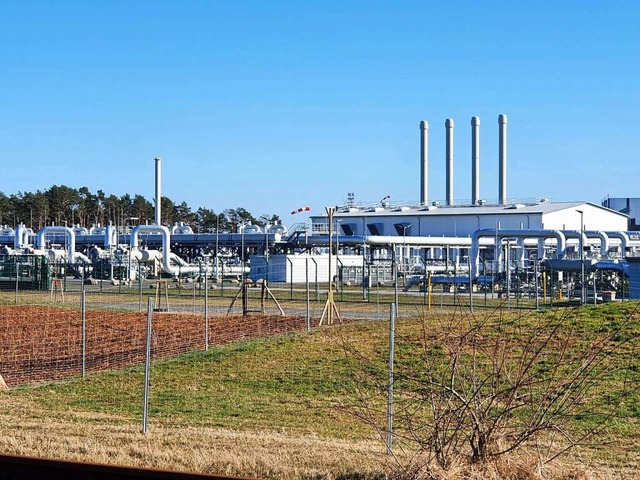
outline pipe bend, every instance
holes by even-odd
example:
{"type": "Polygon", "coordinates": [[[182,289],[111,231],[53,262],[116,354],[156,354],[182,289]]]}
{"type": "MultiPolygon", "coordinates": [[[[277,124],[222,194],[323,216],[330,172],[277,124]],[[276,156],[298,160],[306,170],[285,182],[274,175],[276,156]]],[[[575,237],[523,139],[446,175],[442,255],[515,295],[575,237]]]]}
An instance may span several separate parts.
{"type": "Polygon", "coordinates": [[[75,233],[72,228],[64,226],[46,226],[39,231],[37,235],[36,246],[40,249],[44,248],[46,234],[51,233],[64,233],[67,243],[67,252],[69,261],[74,262],[76,256],[75,247],[75,233]]]}
{"type": "Polygon", "coordinates": [[[171,265],[170,232],[168,228],[162,225],[138,225],[131,231],[131,250],[139,249],[138,237],[140,233],[160,233],[162,237],[163,253],[162,251],[163,265],[164,270],[171,275],[179,275],[179,268],[176,268],[171,265]]]}
{"type": "Polygon", "coordinates": [[[563,258],[566,251],[566,238],[562,231],[558,230],[525,230],[481,229],[473,232],[472,237],[472,243],[470,252],[471,262],[471,273],[473,277],[477,277],[479,268],[480,257],[479,241],[481,237],[490,236],[499,239],[507,237],[514,237],[519,239],[534,238],[556,238],[557,242],[557,254],[558,258],[563,258]]]}

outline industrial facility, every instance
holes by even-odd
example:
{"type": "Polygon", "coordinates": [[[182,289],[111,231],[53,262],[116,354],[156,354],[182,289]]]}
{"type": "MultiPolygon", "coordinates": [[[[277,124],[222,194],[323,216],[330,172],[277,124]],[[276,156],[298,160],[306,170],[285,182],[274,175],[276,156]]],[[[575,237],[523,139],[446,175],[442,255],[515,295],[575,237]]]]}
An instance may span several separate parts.
{"type": "Polygon", "coordinates": [[[59,265],[66,264],[66,274],[124,282],[142,278],[182,277],[206,277],[218,282],[231,278],[291,283],[303,282],[310,275],[319,283],[337,279],[370,287],[374,284],[395,284],[401,275],[406,290],[432,282],[455,287],[462,284],[471,291],[488,284],[495,288],[518,284],[518,277],[547,270],[561,283],[570,285],[586,299],[587,283],[595,300],[603,291],[626,290],[625,298],[640,298],[640,281],[635,262],[640,248],[640,239],[630,226],[631,200],[608,199],[601,205],[588,202],[552,202],[545,198],[525,201],[509,200],[507,196],[507,116],[501,114],[498,118],[499,170],[497,201],[489,202],[480,196],[480,118],[471,117],[471,154],[470,203],[455,203],[453,189],[454,159],[453,151],[454,121],[446,118],[446,175],[445,182],[446,198],[443,202],[429,200],[429,126],[427,121],[420,122],[420,201],[413,204],[394,202],[387,198],[375,203],[359,203],[351,193],[347,202],[310,217],[310,224],[288,228],[284,225],[241,225],[237,232],[194,233],[188,225],[162,226],[160,209],[161,187],[161,158],[155,158],[155,223],[124,229],[111,226],[47,226],[35,233],[23,225],[0,228],[0,285],[13,274],[17,280],[34,288],[48,288],[47,278],[60,274],[59,265]]]}

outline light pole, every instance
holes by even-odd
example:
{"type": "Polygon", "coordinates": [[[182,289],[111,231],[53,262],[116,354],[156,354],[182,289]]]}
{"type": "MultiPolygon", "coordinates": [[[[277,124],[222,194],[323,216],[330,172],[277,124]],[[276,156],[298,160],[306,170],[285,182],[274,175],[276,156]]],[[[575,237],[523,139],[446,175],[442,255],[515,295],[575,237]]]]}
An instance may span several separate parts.
{"type": "Polygon", "coordinates": [[[245,286],[244,285],[245,277],[245,258],[244,239],[245,225],[244,220],[241,225],[241,277],[242,281],[241,285],[245,286]]]}
{"type": "Polygon", "coordinates": [[[216,241],[215,254],[216,256],[214,264],[215,266],[215,271],[216,281],[220,280],[219,279],[219,224],[220,214],[219,212],[216,216],[216,241]]]}
{"type": "Polygon", "coordinates": [[[581,274],[581,303],[583,306],[586,302],[585,277],[584,254],[584,231],[583,210],[576,210],[580,215],[580,239],[579,243],[580,247],[580,252],[581,274]]]}
{"type": "Polygon", "coordinates": [[[341,286],[342,282],[340,281],[342,276],[341,273],[341,264],[339,258],[339,244],[340,224],[343,220],[341,219],[336,220],[336,274],[338,282],[337,288],[338,286],[342,292],[341,286]]]}
{"type": "Polygon", "coordinates": [[[507,239],[506,244],[505,262],[506,282],[506,300],[507,308],[510,309],[510,239],[507,239]]]}
{"type": "Polygon", "coordinates": [[[268,285],[269,277],[269,245],[268,234],[270,226],[269,222],[266,222],[265,227],[265,279],[268,285]]]}
{"type": "Polygon", "coordinates": [[[402,262],[403,266],[402,271],[403,269],[403,274],[405,275],[404,280],[405,286],[406,284],[406,279],[405,258],[406,240],[406,230],[412,226],[412,224],[410,223],[406,225],[400,225],[403,230],[403,247],[402,262]]]}

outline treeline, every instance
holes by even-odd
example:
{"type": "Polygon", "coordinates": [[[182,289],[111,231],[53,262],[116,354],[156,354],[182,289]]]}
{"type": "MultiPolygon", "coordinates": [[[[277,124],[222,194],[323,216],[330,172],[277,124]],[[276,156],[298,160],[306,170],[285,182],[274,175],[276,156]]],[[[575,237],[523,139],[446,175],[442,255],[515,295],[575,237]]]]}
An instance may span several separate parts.
{"type": "MultiPolygon", "coordinates": [[[[0,191],[0,224],[14,227],[22,223],[36,231],[47,225],[80,225],[88,227],[99,224],[104,225],[112,224],[120,226],[154,223],[154,204],[141,195],[107,195],[100,189],[94,195],[86,186],[77,189],[62,185],[55,185],[44,191],[22,192],[8,196],[0,191]]],[[[218,212],[208,208],[200,207],[195,211],[185,202],[177,203],[163,195],[161,202],[161,219],[163,225],[172,225],[177,222],[185,222],[192,226],[196,232],[235,231],[240,224],[250,222],[255,225],[263,225],[280,220],[277,215],[262,215],[257,219],[244,208],[228,209],[218,212]]]]}

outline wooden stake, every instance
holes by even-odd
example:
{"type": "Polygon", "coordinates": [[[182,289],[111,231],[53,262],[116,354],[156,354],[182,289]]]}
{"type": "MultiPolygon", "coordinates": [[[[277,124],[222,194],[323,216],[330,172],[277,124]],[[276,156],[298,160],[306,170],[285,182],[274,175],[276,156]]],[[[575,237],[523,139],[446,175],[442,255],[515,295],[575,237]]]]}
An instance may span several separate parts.
{"type": "Polygon", "coordinates": [[[157,310],[161,309],[160,303],[161,297],[160,299],[161,291],[161,286],[164,286],[165,298],[166,311],[169,312],[169,307],[168,284],[168,280],[159,280],[156,282],[155,299],[155,309],[157,310]]]}
{"type": "Polygon", "coordinates": [[[61,297],[63,304],[65,300],[64,297],[64,288],[62,283],[62,279],[57,278],[53,277],[51,280],[50,301],[57,301],[57,294],[58,288],[60,291],[61,297]]]}
{"type": "Polygon", "coordinates": [[[333,313],[335,312],[337,320],[341,322],[341,319],[336,305],[334,301],[333,290],[332,264],[333,234],[333,219],[335,211],[335,207],[326,207],[325,209],[328,217],[329,225],[329,259],[328,264],[329,276],[329,285],[326,304],[325,304],[321,318],[318,325],[322,325],[326,315],[327,321],[327,325],[333,324],[333,313]]]}
{"type": "Polygon", "coordinates": [[[233,306],[236,301],[244,292],[244,289],[247,287],[243,284],[242,283],[237,293],[231,302],[227,312],[227,315],[229,315],[232,310],[233,306]]]}

